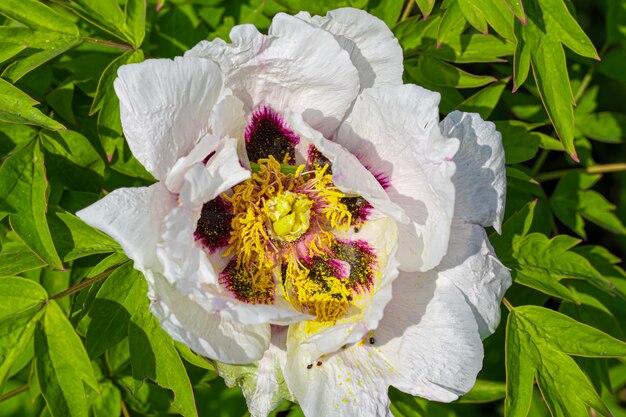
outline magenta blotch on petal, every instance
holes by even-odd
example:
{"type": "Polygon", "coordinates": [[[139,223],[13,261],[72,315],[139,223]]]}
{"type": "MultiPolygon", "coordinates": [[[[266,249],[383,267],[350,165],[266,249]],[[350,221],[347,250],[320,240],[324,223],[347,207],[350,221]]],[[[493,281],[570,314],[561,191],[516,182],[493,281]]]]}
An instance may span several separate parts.
{"type": "Polygon", "coordinates": [[[246,151],[251,162],[255,162],[259,160],[272,156],[279,161],[284,161],[288,154],[288,160],[292,165],[295,161],[295,147],[300,141],[299,137],[287,126],[285,120],[277,113],[268,106],[263,106],[254,111],[250,121],[246,128],[245,139],[246,151]]]}

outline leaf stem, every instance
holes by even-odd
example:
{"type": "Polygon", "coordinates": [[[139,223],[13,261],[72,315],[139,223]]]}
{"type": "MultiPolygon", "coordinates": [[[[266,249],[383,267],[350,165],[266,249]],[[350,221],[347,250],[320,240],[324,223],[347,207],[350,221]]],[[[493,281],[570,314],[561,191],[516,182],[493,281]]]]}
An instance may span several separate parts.
{"type": "Polygon", "coordinates": [[[137,49],[132,46],[124,44],[122,44],[110,41],[105,39],[93,37],[85,37],[83,38],[86,42],[99,45],[107,46],[118,49],[125,50],[133,50],[137,49]]]}
{"type": "Polygon", "coordinates": [[[503,303],[507,308],[510,311],[514,309],[514,306],[510,303],[506,297],[503,297],[502,301],[503,303]]]}
{"type": "Polygon", "coordinates": [[[96,275],[94,277],[88,278],[50,297],[46,302],[53,300],[59,299],[77,292],[107,277],[116,269],[125,263],[130,261],[125,261],[125,262],[115,265],[96,275]]]}
{"type": "Polygon", "coordinates": [[[543,149],[533,167],[532,170],[533,175],[537,175],[541,169],[548,156],[550,152],[549,150],[545,149],[543,149]]]}
{"type": "Polygon", "coordinates": [[[401,22],[406,20],[410,15],[415,3],[415,0],[408,0],[408,2],[401,16],[400,21],[401,22]]]}
{"type": "MultiPolygon", "coordinates": [[[[588,87],[592,80],[596,69],[600,61],[595,61],[590,65],[589,69],[581,81],[581,83],[575,94],[573,98],[575,105],[579,100],[582,96],[588,87]]],[[[599,52],[599,56],[603,56],[608,48],[609,44],[605,43],[599,52]]]]}
{"type": "Polygon", "coordinates": [[[121,403],[121,409],[123,417],[130,417],[130,414],[128,410],[124,400],[122,400],[121,403]]]}
{"type": "Polygon", "coordinates": [[[28,390],[29,386],[28,384],[24,384],[24,385],[18,387],[1,395],[0,396],[0,402],[2,402],[6,400],[23,392],[28,390]]]}
{"type": "Polygon", "coordinates": [[[616,163],[612,164],[596,165],[594,166],[576,169],[570,169],[547,172],[537,175],[536,180],[542,182],[558,179],[564,176],[570,172],[578,172],[588,174],[598,174],[614,172],[619,172],[626,171],[626,163],[616,163]]]}

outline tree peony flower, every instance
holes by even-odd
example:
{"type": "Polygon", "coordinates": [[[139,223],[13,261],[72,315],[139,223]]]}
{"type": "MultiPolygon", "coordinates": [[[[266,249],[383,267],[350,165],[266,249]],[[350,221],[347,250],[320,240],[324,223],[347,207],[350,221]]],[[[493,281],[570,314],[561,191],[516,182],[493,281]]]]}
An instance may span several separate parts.
{"type": "Polygon", "coordinates": [[[155,59],[121,67],[114,85],[120,101],[123,130],[133,154],[159,182],[147,187],[117,189],[77,214],[86,222],[115,238],[148,281],[151,310],[171,336],[202,355],[220,362],[219,370],[228,382],[241,384],[252,415],[265,416],[286,398],[298,401],[306,416],[352,416],[389,415],[388,386],[436,401],[452,401],[472,388],[484,357],[481,339],[494,332],[500,317],[499,304],[512,279],[496,257],[483,227],[500,229],[505,201],[504,155],[499,132],[476,114],[453,112],[439,123],[439,94],[402,82],[403,60],[401,47],[383,22],[361,10],[340,9],[323,16],[277,14],[266,36],[249,24],[233,27],[230,43],[205,40],[177,59],[155,59]]]}

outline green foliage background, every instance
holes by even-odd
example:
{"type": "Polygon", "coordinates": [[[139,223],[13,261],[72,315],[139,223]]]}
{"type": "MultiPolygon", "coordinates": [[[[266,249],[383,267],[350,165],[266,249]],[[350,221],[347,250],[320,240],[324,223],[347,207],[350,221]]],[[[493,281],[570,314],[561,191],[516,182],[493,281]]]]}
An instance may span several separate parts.
{"type": "MultiPolygon", "coordinates": [[[[502,235],[490,235],[500,259],[511,269],[515,282],[507,294],[501,327],[485,343],[485,365],[473,390],[453,404],[437,404],[390,390],[395,416],[590,416],[626,416],[626,275],[616,254],[626,253],[626,145],[626,1],[620,0],[322,0],[52,0],[0,0],[0,416],[98,417],[181,414],[185,416],[242,416],[248,413],[239,388],[226,388],[210,363],[169,338],[147,311],[146,284],[113,240],[83,223],[72,214],[117,187],[145,185],[155,181],[132,156],[122,136],[118,102],[111,86],[119,66],[151,57],[175,57],[203,39],[225,38],[234,24],[251,23],[267,31],[274,13],[307,10],[316,15],[344,5],[363,8],[385,20],[399,39],[405,53],[405,80],[441,92],[443,114],[455,109],[477,112],[496,123],[503,136],[507,161],[508,187],[506,219],[502,235]]],[[[298,406],[284,403],[274,415],[301,416],[298,406]]]]}

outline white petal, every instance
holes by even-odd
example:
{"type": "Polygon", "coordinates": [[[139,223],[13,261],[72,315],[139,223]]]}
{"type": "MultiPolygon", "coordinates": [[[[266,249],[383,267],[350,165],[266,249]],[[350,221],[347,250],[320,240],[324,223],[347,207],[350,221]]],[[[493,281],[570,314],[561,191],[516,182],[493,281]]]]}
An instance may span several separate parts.
{"type": "Polygon", "coordinates": [[[242,389],[250,414],[254,417],[266,417],[284,401],[296,399],[289,392],[284,380],[283,371],[287,358],[285,343],[287,328],[274,326],[272,330],[271,344],[261,360],[251,365],[243,366],[226,365],[218,363],[217,368],[219,375],[223,377],[228,386],[239,385],[242,389]]]}
{"type": "Polygon", "coordinates": [[[384,317],[374,335],[376,345],[380,345],[380,352],[393,366],[394,371],[391,377],[390,384],[405,392],[433,400],[448,402],[454,400],[471,389],[482,366],[483,352],[482,344],[473,314],[462,293],[445,277],[440,276],[435,280],[435,272],[417,275],[404,273],[394,282],[393,299],[386,308],[384,317]]]}
{"type": "Polygon", "coordinates": [[[290,389],[307,417],[354,417],[373,416],[377,417],[392,416],[389,409],[390,403],[387,392],[389,376],[393,371],[392,366],[381,358],[374,349],[365,346],[353,345],[343,350],[320,359],[321,365],[317,361],[310,363],[308,356],[303,356],[299,350],[288,347],[287,365],[284,371],[285,379],[290,389]]]}
{"type": "Polygon", "coordinates": [[[362,10],[351,8],[342,8],[328,12],[326,16],[311,16],[306,12],[300,12],[297,17],[315,26],[323,28],[332,34],[340,45],[349,53],[352,61],[359,73],[361,89],[386,85],[402,85],[403,53],[398,41],[385,23],[376,17],[362,10]]]}
{"type": "Polygon", "coordinates": [[[166,186],[170,192],[178,194],[184,182],[184,176],[192,166],[204,160],[209,154],[215,150],[219,142],[218,137],[209,134],[202,137],[192,150],[185,156],[178,159],[171,169],[165,181],[166,186]]]}
{"type": "Polygon", "coordinates": [[[497,258],[484,230],[481,226],[459,222],[455,220],[452,227],[452,233],[448,252],[436,270],[440,276],[444,276],[454,283],[465,296],[473,310],[481,337],[485,338],[494,332],[500,321],[500,304],[503,296],[512,283],[510,272],[497,258]]]}
{"type": "Polygon", "coordinates": [[[193,295],[185,294],[159,274],[146,271],[146,276],[152,284],[149,295],[153,299],[149,310],[158,317],[163,328],[176,340],[185,344],[199,354],[222,362],[236,364],[247,364],[260,359],[269,346],[270,336],[270,325],[245,325],[224,318],[218,312],[205,310],[193,295]]]}
{"type": "Polygon", "coordinates": [[[77,216],[89,225],[106,233],[119,243],[128,257],[135,261],[135,266],[139,269],[152,267],[156,259],[156,247],[166,214],[177,204],[174,198],[160,182],[147,187],[123,188],[115,190],[90,206],[76,212],[77,216]]]}
{"type": "Polygon", "coordinates": [[[301,355],[311,362],[316,360],[322,355],[337,351],[342,346],[360,341],[369,331],[376,329],[382,317],[385,307],[392,297],[392,283],[398,275],[396,255],[398,246],[397,237],[397,229],[394,221],[388,218],[383,218],[365,223],[358,234],[348,233],[340,237],[350,240],[364,239],[374,250],[379,267],[380,274],[372,284],[371,294],[358,295],[354,299],[363,301],[358,306],[363,310],[352,317],[341,319],[332,325],[327,327],[311,325],[305,321],[290,327],[289,338],[289,344],[300,344],[299,350],[301,355]]]}
{"type": "Polygon", "coordinates": [[[186,53],[186,56],[197,56],[214,60],[227,75],[226,84],[245,105],[248,112],[261,105],[267,105],[279,112],[290,110],[303,114],[304,119],[316,129],[329,136],[335,131],[359,91],[359,75],[348,54],[337,42],[333,36],[324,30],[316,28],[294,17],[279,13],[274,18],[267,37],[248,25],[236,26],[231,31],[232,45],[226,45],[222,41],[202,42],[186,53]]]}
{"type": "Polygon", "coordinates": [[[164,277],[171,283],[188,292],[195,291],[202,285],[217,285],[218,281],[217,275],[209,259],[202,248],[195,241],[193,233],[195,231],[199,214],[184,206],[179,206],[172,210],[164,219],[164,230],[157,246],[157,253],[164,277]]]}
{"type": "Polygon", "coordinates": [[[250,172],[242,167],[239,161],[237,150],[238,143],[236,139],[228,138],[220,141],[215,151],[216,153],[210,158],[206,164],[202,163],[197,163],[188,170],[184,177],[184,183],[181,188],[180,197],[183,205],[189,205],[193,207],[197,207],[208,201],[212,200],[225,191],[250,177],[250,172]]]}
{"type": "Polygon", "coordinates": [[[174,60],[164,59],[147,60],[141,63],[122,66],[118,71],[118,77],[114,83],[115,90],[120,100],[121,118],[123,129],[130,148],[136,158],[159,180],[164,180],[171,168],[179,158],[189,153],[196,143],[209,129],[209,114],[221,92],[223,83],[219,68],[210,61],[194,58],[179,58],[174,60]]]}
{"type": "Polygon", "coordinates": [[[352,111],[337,133],[335,140],[355,155],[369,169],[388,183],[386,190],[391,200],[401,207],[411,220],[411,224],[400,226],[400,239],[401,243],[399,255],[401,269],[410,271],[431,269],[438,264],[446,252],[454,210],[455,190],[451,179],[455,171],[455,165],[451,160],[458,148],[458,140],[442,138],[438,125],[438,112],[439,94],[413,85],[366,89],[357,99],[352,111]]]}
{"type": "Polygon", "coordinates": [[[456,174],[452,178],[457,191],[455,216],[467,222],[480,224],[486,227],[493,226],[499,233],[503,217],[506,193],[505,158],[501,135],[496,129],[493,123],[483,121],[478,114],[455,111],[449,114],[441,123],[441,129],[444,136],[458,138],[460,142],[460,148],[454,158],[457,168],[456,174]]]}
{"type": "Polygon", "coordinates": [[[162,267],[163,278],[173,285],[183,294],[195,296],[197,303],[208,311],[219,311],[223,319],[249,325],[254,325],[270,323],[283,325],[311,318],[294,309],[290,304],[283,300],[278,300],[277,305],[255,305],[246,303],[236,299],[220,285],[218,275],[228,261],[222,257],[219,252],[210,256],[194,238],[194,234],[199,216],[198,211],[185,206],[180,206],[173,209],[165,218],[165,229],[157,249],[158,258],[162,267]]]}
{"type": "Polygon", "coordinates": [[[301,138],[301,149],[305,141],[315,146],[332,164],[333,183],[343,192],[357,194],[363,197],[376,209],[388,216],[405,223],[409,220],[403,209],[393,202],[373,175],[359,161],[355,156],[336,143],[324,138],[321,134],[310,127],[298,113],[287,112],[286,117],[291,127],[301,138]]]}
{"type": "Polygon", "coordinates": [[[227,95],[215,105],[211,114],[210,118],[213,134],[219,138],[222,138],[227,136],[241,140],[243,139],[246,126],[246,117],[244,109],[244,104],[231,94],[227,95]]]}

